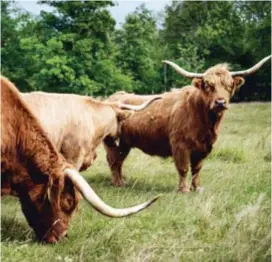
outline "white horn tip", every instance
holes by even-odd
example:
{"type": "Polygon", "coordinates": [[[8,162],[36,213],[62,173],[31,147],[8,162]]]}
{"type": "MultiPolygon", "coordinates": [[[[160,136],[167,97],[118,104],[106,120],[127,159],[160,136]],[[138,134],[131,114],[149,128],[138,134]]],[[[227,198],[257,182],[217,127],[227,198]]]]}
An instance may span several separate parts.
{"type": "Polygon", "coordinates": [[[270,55],[266,57],[261,60],[261,61],[265,61],[265,62],[272,58],[272,55],[270,55]]]}
{"type": "Polygon", "coordinates": [[[158,200],[163,194],[160,194],[156,196],[150,200],[148,205],[150,205],[158,200]]]}

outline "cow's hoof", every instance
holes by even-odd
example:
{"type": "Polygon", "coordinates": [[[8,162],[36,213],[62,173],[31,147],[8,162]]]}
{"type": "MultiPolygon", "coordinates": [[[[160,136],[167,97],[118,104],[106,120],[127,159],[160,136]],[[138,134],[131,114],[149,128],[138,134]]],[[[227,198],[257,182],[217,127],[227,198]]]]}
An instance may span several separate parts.
{"type": "Polygon", "coordinates": [[[180,188],[179,187],[178,192],[180,192],[184,194],[186,194],[190,192],[190,189],[188,188],[180,188]]]}
{"type": "Polygon", "coordinates": [[[117,181],[113,182],[112,181],[112,185],[116,187],[122,187],[126,185],[125,181],[119,181],[115,182],[117,181]]]}

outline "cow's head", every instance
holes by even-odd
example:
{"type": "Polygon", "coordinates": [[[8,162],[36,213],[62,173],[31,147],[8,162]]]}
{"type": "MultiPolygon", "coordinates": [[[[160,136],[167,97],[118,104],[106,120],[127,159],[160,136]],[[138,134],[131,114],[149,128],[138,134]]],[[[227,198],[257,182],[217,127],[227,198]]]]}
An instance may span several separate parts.
{"type": "Polygon", "coordinates": [[[203,91],[202,93],[204,100],[207,104],[210,109],[217,113],[227,109],[230,101],[230,98],[234,95],[235,91],[239,89],[239,87],[243,85],[245,81],[243,77],[237,76],[232,76],[228,69],[227,64],[220,64],[215,66],[208,69],[204,74],[202,78],[194,78],[192,82],[194,86],[198,88],[203,91]]]}
{"type": "Polygon", "coordinates": [[[116,209],[109,206],[101,200],[81,175],[74,168],[66,168],[63,173],[48,183],[42,184],[40,183],[27,192],[27,194],[23,194],[23,191],[19,192],[19,195],[23,211],[29,224],[34,230],[37,237],[40,241],[51,243],[55,243],[67,235],[68,225],[71,218],[79,203],[80,195],[82,195],[89,204],[95,209],[104,215],[111,217],[125,217],[143,210],[157,200],[159,196],[156,197],[142,204],[133,207],[122,209],[116,209]]]}
{"type": "Polygon", "coordinates": [[[37,177],[33,183],[31,181],[28,186],[29,188],[23,192],[23,187],[20,186],[19,193],[20,201],[22,206],[22,210],[29,224],[33,229],[38,239],[43,242],[54,243],[66,236],[69,222],[73,213],[76,209],[78,205],[80,195],[70,179],[59,172],[53,172],[58,174],[55,178],[44,176],[44,181],[38,181],[37,177]]]}
{"type": "Polygon", "coordinates": [[[258,70],[263,64],[271,58],[271,56],[268,56],[248,70],[232,72],[228,70],[227,64],[220,64],[210,68],[203,74],[189,72],[180,67],[172,62],[168,61],[163,61],[171,66],[180,74],[188,78],[193,78],[192,84],[201,90],[205,101],[209,107],[209,109],[217,113],[219,113],[228,108],[228,106],[230,99],[239,88],[239,87],[243,85],[245,81],[243,77],[244,76],[251,74],[258,70]]]}

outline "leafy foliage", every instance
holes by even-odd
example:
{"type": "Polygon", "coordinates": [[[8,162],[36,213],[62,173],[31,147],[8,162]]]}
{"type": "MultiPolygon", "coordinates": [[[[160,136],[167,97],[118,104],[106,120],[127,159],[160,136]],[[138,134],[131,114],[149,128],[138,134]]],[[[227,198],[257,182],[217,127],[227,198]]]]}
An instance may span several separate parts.
{"type": "MultiPolygon", "coordinates": [[[[120,29],[115,29],[115,21],[107,8],[114,5],[113,1],[42,1],[38,3],[54,8],[49,12],[41,11],[40,15],[35,17],[17,7],[15,2],[1,1],[1,12],[2,34],[1,48],[2,58],[2,73],[14,81],[22,91],[41,90],[50,92],[73,93],[104,96],[109,95],[118,90],[132,91],[138,93],[160,93],[173,87],[181,87],[189,82],[161,63],[163,59],[171,60],[190,71],[203,72],[209,67],[217,63],[228,62],[234,70],[244,69],[253,65],[262,58],[270,54],[271,40],[271,7],[270,2],[243,1],[227,1],[223,2],[209,1],[172,1],[158,17],[143,5],[139,6],[135,11],[127,16],[125,22],[120,29]]],[[[266,65],[261,71],[247,78],[246,84],[233,100],[270,100],[270,78],[271,66],[266,65]]]]}
{"type": "Polygon", "coordinates": [[[162,52],[159,51],[160,47],[158,41],[159,38],[156,26],[156,21],[151,12],[143,4],[133,13],[128,15],[122,29],[118,33],[116,40],[119,46],[118,64],[119,64],[126,74],[131,74],[134,81],[133,91],[141,93],[161,92],[159,68],[161,67],[160,61],[162,58],[162,52]]]}
{"type": "MultiPolygon", "coordinates": [[[[248,68],[253,65],[262,58],[270,54],[271,40],[271,7],[270,2],[226,1],[192,1],[174,2],[165,9],[165,23],[162,32],[162,37],[169,47],[165,56],[171,60],[181,60],[183,68],[188,69],[187,60],[191,59],[195,61],[192,71],[202,70],[202,72],[209,67],[217,63],[228,62],[234,70],[239,70],[242,68],[248,68]],[[187,51],[193,48],[197,52],[192,52],[185,61],[180,52],[180,46],[187,51]]],[[[240,93],[236,96],[235,100],[248,100],[253,99],[270,100],[270,88],[271,81],[270,76],[271,68],[267,66],[256,74],[247,78],[246,85],[242,88],[240,93]]]]}

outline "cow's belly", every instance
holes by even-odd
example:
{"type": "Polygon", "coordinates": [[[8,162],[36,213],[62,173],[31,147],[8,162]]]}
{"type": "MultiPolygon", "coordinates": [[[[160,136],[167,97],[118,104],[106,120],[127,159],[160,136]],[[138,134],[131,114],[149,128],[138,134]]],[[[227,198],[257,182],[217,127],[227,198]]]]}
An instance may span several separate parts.
{"type": "Polygon", "coordinates": [[[137,148],[141,150],[145,153],[150,155],[159,156],[165,158],[171,156],[172,154],[171,146],[170,146],[168,138],[145,137],[141,136],[141,137],[137,136],[138,137],[130,137],[129,140],[130,147],[137,148]]]}
{"type": "Polygon", "coordinates": [[[147,146],[137,147],[140,149],[145,153],[154,156],[159,156],[165,158],[171,156],[172,154],[170,146],[165,146],[167,145],[162,146],[152,145],[153,146],[149,145],[151,146],[147,146]]]}

